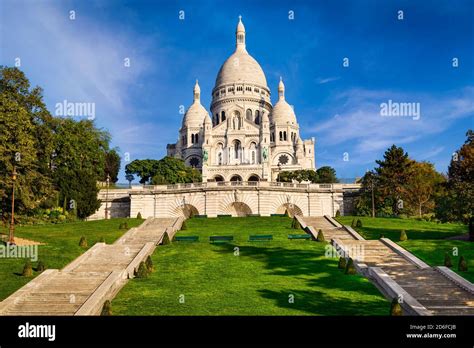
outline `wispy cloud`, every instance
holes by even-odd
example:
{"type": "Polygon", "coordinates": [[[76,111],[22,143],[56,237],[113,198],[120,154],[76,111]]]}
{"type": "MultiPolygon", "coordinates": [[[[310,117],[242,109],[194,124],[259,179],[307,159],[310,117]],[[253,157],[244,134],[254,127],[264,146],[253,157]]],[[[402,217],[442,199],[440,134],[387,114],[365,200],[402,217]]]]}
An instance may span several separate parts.
{"type": "Polygon", "coordinates": [[[324,84],[335,81],[340,79],[340,77],[329,77],[325,78],[319,77],[316,79],[316,83],[319,84],[324,84]]]}

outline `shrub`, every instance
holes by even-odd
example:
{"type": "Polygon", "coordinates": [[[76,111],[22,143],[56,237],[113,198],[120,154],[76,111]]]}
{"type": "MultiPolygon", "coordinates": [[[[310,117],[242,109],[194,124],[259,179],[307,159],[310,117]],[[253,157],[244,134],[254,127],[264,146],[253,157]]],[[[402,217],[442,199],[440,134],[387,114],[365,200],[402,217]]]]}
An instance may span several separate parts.
{"type": "Polygon", "coordinates": [[[351,227],[354,228],[355,226],[355,218],[353,218],[351,223],[351,227]]]}
{"type": "Polygon", "coordinates": [[[404,241],[408,240],[408,238],[405,230],[401,230],[400,235],[399,241],[400,239],[400,241],[404,241]]]}
{"type": "Polygon", "coordinates": [[[142,261],[139,265],[138,270],[135,271],[135,277],[138,278],[146,278],[149,276],[149,272],[145,264],[146,263],[142,261]]]}
{"type": "Polygon", "coordinates": [[[340,269],[345,269],[347,264],[347,261],[345,257],[341,257],[339,258],[338,267],[340,269]]]}
{"type": "Polygon", "coordinates": [[[345,274],[352,275],[352,274],[356,274],[357,272],[352,258],[349,258],[349,260],[347,262],[345,270],[345,274]]]}
{"type": "Polygon", "coordinates": [[[137,217],[137,219],[142,219],[142,217],[141,212],[138,212],[137,217]]]}
{"type": "Polygon", "coordinates": [[[341,216],[341,214],[339,210],[337,210],[335,216],[336,218],[341,216]]]}
{"type": "Polygon", "coordinates": [[[111,306],[111,302],[108,300],[107,299],[104,303],[101,314],[101,316],[110,316],[112,315],[111,306]]]}
{"type": "Polygon", "coordinates": [[[451,258],[448,252],[445,253],[444,262],[444,266],[450,268],[453,266],[451,258]]]}
{"type": "Polygon", "coordinates": [[[317,241],[320,242],[325,242],[325,238],[322,230],[320,229],[319,229],[317,237],[317,241]]]}
{"type": "Polygon", "coordinates": [[[149,255],[146,260],[145,263],[147,269],[149,273],[153,272],[154,268],[154,266],[150,255],[149,255]]]}
{"type": "Polygon", "coordinates": [[[45,264],[40,260],[38,260],[36,270],[38,272],[43,272],[46,268],[45,264]]]}
{"type": "Polygon", "coordinates": [[[80,239],[79,244],[80,247],[86,248],[88,245],[86,238],[83,235],[80,239]]]}
{"type": "Polygon", "coordinates": [[[180,230],[187,230],[187,226],[186,221],[183,221],[182,225],[180,230]]]}
{"type": "Polygon", "coordinates": [[[102,235],[102,238],[101,236],[98,242],[101,243],[105,243],[105,239],[102,235]]]}
{"type": "Polygon", "coordinates": [[[458,269],[459,271],[463,272],[467,272],[468,270],[468,266],[466,261],[464,257],[462,255],[459,260],[458,269]]]}
{"type": "Polygon", "coordinates": [[[127,222],[123,222],[119,224],[119,229],[127,229],[127,230],[129,229],[128,224],[127,222]]]}
{"type": "Polygon", "coordinates": [[[290,226],[294,229],[301,229],[301,226],[299,222],[296,218],[295,216],[292,221],[292,226],[290,226]]]}
{"type": "Polygon", "coordinates": [[[22,273],[22,276],[27,277],[31,277],[33,275],[33,271],[31,263],[28,261],[27,261],[24,266],[22,273]]]}
{"type": "Polygon", "coordinates": [[[162,239],[162,243],[160,244],[165,245],[171,244],[170,243],[170,241],[169,236],[167,232],[166,233],[165,231],[162,239]]]}
{"type": "Polygon", "coordinates": [[[397,298],[394,298],[392,301],[390,311],[390,315],[393,316],[402,316],[403,314],[402,308],[397,298]]]}
{"type": "Polygon", "coordinates": [[[356,227],[359,228],[363,227],[362,221],[359,219],[357,219],[356,223],[356,227]]]}
{"type": "Polygon", "coordinates": [[[384,234],[383,233],[381,234],[380,235],[379,239],[385,238],[384,234]]]}

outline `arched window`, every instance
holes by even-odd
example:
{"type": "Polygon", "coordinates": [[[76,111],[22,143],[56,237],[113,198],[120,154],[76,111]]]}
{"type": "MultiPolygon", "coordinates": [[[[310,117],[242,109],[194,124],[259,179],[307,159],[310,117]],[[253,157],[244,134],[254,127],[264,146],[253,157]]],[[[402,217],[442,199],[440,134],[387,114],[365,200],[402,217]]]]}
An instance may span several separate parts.
{"type": "Polygon", "coordinates": [[[252,111],[251,109],[247,109],[246,114],[246,119],[250,121],[252,121],[252,111]]]}
{"type": "Polygon", "coordinates": [[[198,134],[195,134],[195,142],[197,145],[199,141],[198,138],[198,134]]]}
{"type": "Polygon", "coordinates": [[[226,120],[225,112],[223,110],[221,113],[221,118],[220,122],[222,122],[226,120]]]}
{"type": "Polygon", "coordinates": [[[251,142],[253,143],[250,143],[250,148],[249,146],[250,153],[251,159],[250,157],[251,164],[256,164],[256,148],[257,146],[255,142],[251,142]]]}
{"type": "Polygon", "coordinates": [[[283,141],[283,134],[281,130],[279,133],[279,140],[282,141],[283,141]]]}
{"type": "Polygon", "coordinates": [[[285,142],[287,139],[287,133],[285,130],[283,133],[283,138],[285,142]]]}
{"type": "Polygon", "coordinates": [[[240,155],[241,148],[241,144],[239,140],[235,140],[234,143],[234,157],[235,159],[239,159],[240,155]]]}
{"type": "Polygon", "coordinates": [[[219,120],[219,115],[220,114],[216,113],[215,118],[215,125],[218,125],[220,123],[219,120]]]}
{"type": "Polygon", "coordinates": [[[260,112],[261,111],[257,110],[255,112],[255,118],[254,122],[257,124],[260,124],[260,112]]]}
{"type": "Polygon", "coordinates": [[[191,142],[193,145],[195,141],[194,140],[194,134],[191,134],[191,142]]]}

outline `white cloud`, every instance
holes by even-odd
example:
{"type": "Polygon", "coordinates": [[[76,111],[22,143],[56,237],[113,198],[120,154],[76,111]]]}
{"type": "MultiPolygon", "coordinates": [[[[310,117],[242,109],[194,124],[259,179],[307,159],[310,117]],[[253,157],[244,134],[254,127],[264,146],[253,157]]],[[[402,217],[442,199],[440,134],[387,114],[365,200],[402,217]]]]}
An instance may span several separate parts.
{"type": "Polygon", "coordinates": [[[340,77],[330,77],[324,78],[320,77],[316,79],[316,83],[319,84],[325,84],[330,82],[335,81],[340,79],[340,77]]]}

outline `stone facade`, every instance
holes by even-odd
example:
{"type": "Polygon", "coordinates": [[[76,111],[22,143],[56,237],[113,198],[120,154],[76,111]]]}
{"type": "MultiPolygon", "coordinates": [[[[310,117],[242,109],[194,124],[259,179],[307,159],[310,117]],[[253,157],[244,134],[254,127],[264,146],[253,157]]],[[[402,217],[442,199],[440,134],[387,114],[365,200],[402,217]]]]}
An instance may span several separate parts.
{"type": "Polygon", "coordinates": [[[220,215],[245,216],[255,214],[266,216],[273,214],[283,214],[286,210],[292,215],[297,214],[305,216],[321,216],[325,215],[334,216],[338,210],[343,216],[352,213],[346,210],[349,206],[344,203],[344,197],[351,192],[357,192],[361,186],[357,184],[302,184],[271,182],[211,182],[203,183],[134,187],[129,190],[119,190],[109,191],[109,198],[107,199],[105,190],[100,191],[101,207],[90,219],[97,219],[104,218],[106,200],[111,216],[117,216],[119,211],[123,217],[136,217],[139,212],[143,218],[152,217],[188,217],[192,215],[206,215],[211,218],[220,215]],[[128,211],[121,205],[128,199],[128,211]]]}
{"type": "Polygon", "coordinates": [[[194,167],[202,171],[203,182],[212,181],[275,181],[281,170],[315,169],[314,139],[302,140],[300,136],[299,127],[293,108],[285,99],[285,87],[282,80],[278,86],[278,100],[273,107],[270,97],[271,92],[267,84],[265,75],[259,64],[246,50],[245,38],[246,34],[243,24],[240,19],[236,31],[236,50],[224,63],[219,71],[212,93],[211,116],[200,102],[201,91],[197,80],[194,89],[194,101],[185,114],[179,133],[178,142],[167,145],[167,155],[183,159],[187,165],[194,167]]]}

